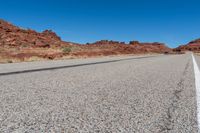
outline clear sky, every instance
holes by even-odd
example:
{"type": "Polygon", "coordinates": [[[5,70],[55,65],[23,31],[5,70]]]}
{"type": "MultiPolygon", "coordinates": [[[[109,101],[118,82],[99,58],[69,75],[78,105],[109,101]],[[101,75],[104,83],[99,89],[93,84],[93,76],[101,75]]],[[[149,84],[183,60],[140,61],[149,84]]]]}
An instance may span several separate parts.
{"type": "Polygon", "coordinates": [[[175,47],[180,44],[184,44],[192,40],[200,37],[200,0],[2,0],[0,6],[0,18],[8,21],[18,26],[25,28],[30,28],[40,32],[46,29],[53,29],[63,40],[82,43],[91,42],[103,39],[122,41],[138,40],[144,42],[153,42],[155,41],[167,43],[169,47],[175,47]]]}

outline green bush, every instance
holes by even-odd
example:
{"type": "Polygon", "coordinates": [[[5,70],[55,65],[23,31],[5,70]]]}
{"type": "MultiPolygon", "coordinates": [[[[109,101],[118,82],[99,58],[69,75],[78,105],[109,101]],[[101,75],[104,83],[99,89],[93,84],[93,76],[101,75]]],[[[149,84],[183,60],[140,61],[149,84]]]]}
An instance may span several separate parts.
{"type": "Polygon", "coordinates": [[[71,47],[64,47],[62,51],[65,53],[70,53],[72,51],[71,47]]]}
{"type": "Polygon", "coordinates": [[[13,63],[13,61],[12,60],[8,60],[7,63],[13,63]]]}

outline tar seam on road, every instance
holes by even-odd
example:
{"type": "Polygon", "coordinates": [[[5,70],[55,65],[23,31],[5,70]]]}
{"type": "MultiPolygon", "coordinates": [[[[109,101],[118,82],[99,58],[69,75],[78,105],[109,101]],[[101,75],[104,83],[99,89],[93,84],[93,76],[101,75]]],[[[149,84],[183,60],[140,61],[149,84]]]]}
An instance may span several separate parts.
{"type": "Polygon", "coordinates": [[[200,133],[200,72],[194,56],[192,53],[193,67],[194,67],[195,81],[196,90],[197,104],[197,114],[198,128],[198,133],[200,133]]]}
{"type": "Polygon", "coordinates": [[[60,69],[70,68],[84,66],[94,65],[101,64],[116,62],[128,60],[141,59],[146,58],[157,57],[159,56],[149,56],[145,57],[139,57],[124,59],[120,59],[108,61],[95,62],[89,63],[80,64],[72,65],[65,66],[61,66],[46,68],[41,68],[28,70],[24,70],[11,72],[0,73],[0,76],[12,75],[25,73],[29,73],[42,71],[46,71],[60,69]]]}

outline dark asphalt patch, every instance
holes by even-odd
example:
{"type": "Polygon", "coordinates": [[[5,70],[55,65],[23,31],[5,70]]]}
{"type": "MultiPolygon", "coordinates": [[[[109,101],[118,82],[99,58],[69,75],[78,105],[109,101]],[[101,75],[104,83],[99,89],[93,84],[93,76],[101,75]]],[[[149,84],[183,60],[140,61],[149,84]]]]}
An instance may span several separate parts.
{"type": "Polygon", "coordinates": [[[116,62],[130,60],[139,59],[150,58],[155,57],[159,57],[157,56],[149,56],[147,57],[138,57],[125,59],[121,59],[108,61],[95,62],[91,63],[77,64],[75,65],[61,66],[56,67],[44,68],[35,69],[25,70],[10,72],[0,73],[0,76],[12,75],[25,73],[29,73],[43,71],[55,70],[60,69],[70,68],[77,67],[85,66],[94,65],[103,64],[116,62]]]}

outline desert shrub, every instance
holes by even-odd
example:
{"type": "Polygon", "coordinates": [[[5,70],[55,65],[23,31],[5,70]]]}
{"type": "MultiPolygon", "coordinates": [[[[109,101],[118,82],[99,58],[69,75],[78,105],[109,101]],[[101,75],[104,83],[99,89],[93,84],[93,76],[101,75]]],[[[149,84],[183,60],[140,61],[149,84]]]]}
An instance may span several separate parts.
{"type": "Polygon", "coordinates": [[[13,63],[13,61],[12,60],[8,60],[7,63],[13,63]]]}
{"type": "Polygon", "coordinates": [[[24,48],[28,47],[28,44],[24,43],[23,44],[22,42],[21,47],[24,48]]]}
{"type": "Polygon", "coordinates": [[[72,50],[72,48],[70,47],[65,47],[61,50],[65,53],[70,53],[72,50]]]}

